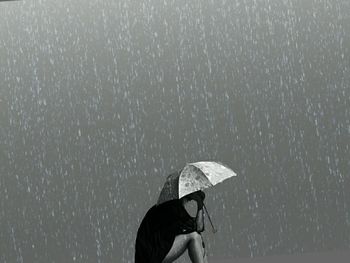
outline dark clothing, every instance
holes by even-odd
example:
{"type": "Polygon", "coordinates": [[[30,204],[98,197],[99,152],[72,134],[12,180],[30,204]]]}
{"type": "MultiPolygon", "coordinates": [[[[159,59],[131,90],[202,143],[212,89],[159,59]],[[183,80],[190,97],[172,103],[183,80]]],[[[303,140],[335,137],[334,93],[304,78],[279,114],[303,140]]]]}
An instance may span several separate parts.
{"type": "Polygon", "coordinates": [[[187,234],[196,231],[196,220],[187,213],[180,200],[172,200],[159,205],[154,205],[146,214],[138,230],[135,247],[135,263],[161,263],[171,248],[176,236],[180,234],[187,234]]]}

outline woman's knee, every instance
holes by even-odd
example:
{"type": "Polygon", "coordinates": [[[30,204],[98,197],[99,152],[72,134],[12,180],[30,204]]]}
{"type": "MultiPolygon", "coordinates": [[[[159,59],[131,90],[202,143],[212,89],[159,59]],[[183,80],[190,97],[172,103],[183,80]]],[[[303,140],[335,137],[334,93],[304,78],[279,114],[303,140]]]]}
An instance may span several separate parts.
{"type": "Polygon", "coordinates": [[[197,232],[195,231],[188,234],[189,235],[189,239],[195,241],[202,242],[202,236],[197,232]]]}

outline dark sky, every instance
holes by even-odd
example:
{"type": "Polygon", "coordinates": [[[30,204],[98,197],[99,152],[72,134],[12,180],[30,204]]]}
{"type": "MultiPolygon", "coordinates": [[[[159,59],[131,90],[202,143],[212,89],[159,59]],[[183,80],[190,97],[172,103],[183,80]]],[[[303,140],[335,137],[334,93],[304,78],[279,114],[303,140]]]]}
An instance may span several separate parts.
{"type": "Polygon", "coordinates": [[[209,222],[205,236],[209,255],[242,257],[322,251],[350,246],[350,131],[350,2],[346,0],[259,0],[207,1],[101,0],[67,1],[42,0],[0,3],[0,252],[0,262],[132,262],[136,230],[147,209],[156,201],[166,176],[191,161],[216,160],[225,163],[237,173],[238,177],[207,192],[207,206],[219,231],[216,235],[211,234],[209,222]]]}

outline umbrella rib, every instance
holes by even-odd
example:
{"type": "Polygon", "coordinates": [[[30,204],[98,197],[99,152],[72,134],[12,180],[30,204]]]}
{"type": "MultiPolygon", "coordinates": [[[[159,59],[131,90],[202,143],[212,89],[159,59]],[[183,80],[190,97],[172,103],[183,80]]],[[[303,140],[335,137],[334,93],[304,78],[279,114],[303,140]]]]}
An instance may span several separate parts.
{"type": "Polygon", "coordinates": [[[189,164],[193,167],[195,167],[195,169],[199,171],[203,176],[204,174],[204,176],[211,186],[215,186],[210,181],[204,172],[199,168],[195,165],[194,164],[189,164]]]}

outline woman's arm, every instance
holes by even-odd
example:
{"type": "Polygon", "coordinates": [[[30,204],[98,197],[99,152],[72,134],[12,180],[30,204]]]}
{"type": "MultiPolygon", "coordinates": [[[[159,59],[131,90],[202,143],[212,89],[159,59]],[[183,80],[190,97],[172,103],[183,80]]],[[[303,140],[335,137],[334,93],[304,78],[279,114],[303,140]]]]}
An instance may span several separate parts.
{"type": "Polygon", "coordinates": [[[205,196],[204,192],[200,191],[197,191],[195,195],[195,199],[197,202],[197,211],[196,220],[197,232],[199,233],[204,231],[204,211],[203,209],[205,196]]]}
{"type": "Polygon", "coordinates": [[[204,227],[204,214],[203,207],[200,208],[198,207],[196,218],[196,222],[197,230],[198,233],[203,232],[205,230],[204,227]]]}

